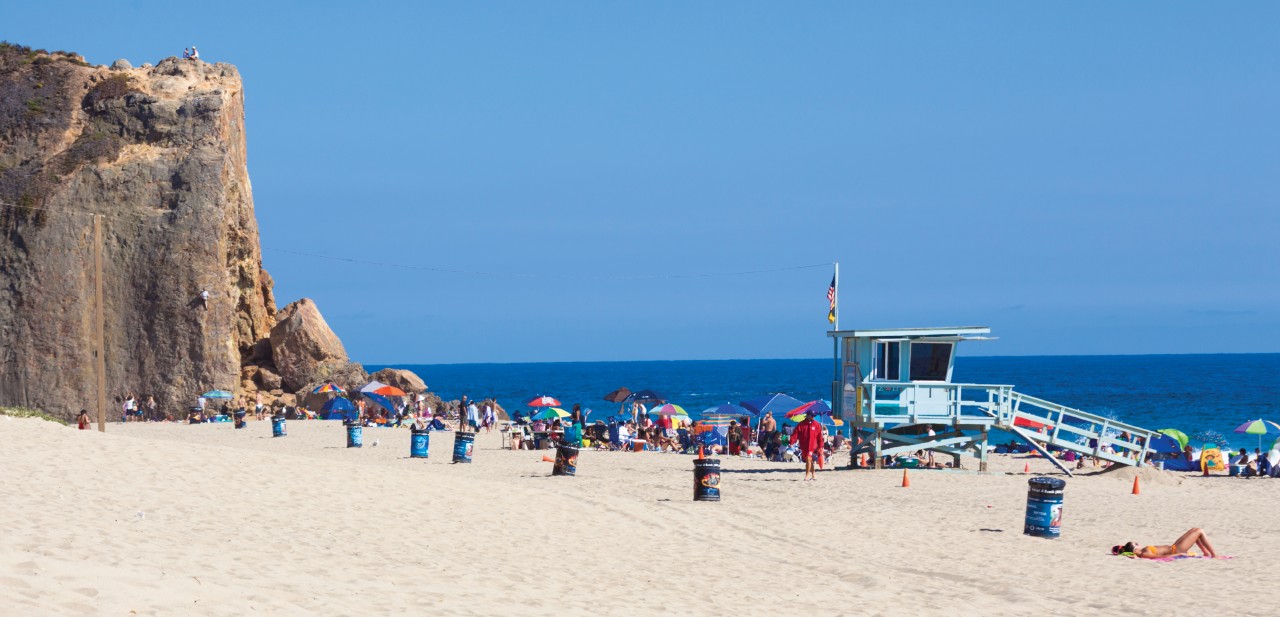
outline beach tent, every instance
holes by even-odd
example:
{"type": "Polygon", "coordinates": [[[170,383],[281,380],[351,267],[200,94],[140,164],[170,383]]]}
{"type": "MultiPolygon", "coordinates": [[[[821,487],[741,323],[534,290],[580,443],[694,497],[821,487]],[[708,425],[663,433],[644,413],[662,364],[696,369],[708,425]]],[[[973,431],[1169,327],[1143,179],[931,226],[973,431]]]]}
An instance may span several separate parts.
{"type": "Polygon", "coordinates": [[[322,419],[331,420],[356,420],[358,417],[358,412],[353,404],[347,399],[343,397],[335,397],[324,404],[321,409],[322,419]]]}
{"type": "Polygon", "coordinates": [[[1160,454],[1182,454],[1182,448],[1178,441],[1172,437],[1162,434],[1150,440],[1149,449],[1153,452],[1160,454]]]}

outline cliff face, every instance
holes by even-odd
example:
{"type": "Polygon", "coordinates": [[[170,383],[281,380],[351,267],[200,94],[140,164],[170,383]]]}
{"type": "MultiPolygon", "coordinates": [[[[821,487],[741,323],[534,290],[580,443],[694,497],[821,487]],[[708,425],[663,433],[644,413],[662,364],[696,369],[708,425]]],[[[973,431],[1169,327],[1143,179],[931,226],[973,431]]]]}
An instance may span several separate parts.
{"type": "Polygon", "coordinates": [[[243,84],[234,66],[168,58],[154,67],[105,69],[88,66],[73,55],[46,54],[0,44],[0,203],[0,304],[0,403],[35,407],[69,418],[95,402],[93,214],[101,215],[104,289],[106,379],[109,402],[129,393],[155,396],[161,408],[179,416],[201,391],[216,388],[245,392],[245,365],[274,369],[267,339],[276,319],[271,277],[262,269],[258,233],[246,164],[243,84]],[[200,298],[201,290],[210,292],[206,308],[200,298]]]}

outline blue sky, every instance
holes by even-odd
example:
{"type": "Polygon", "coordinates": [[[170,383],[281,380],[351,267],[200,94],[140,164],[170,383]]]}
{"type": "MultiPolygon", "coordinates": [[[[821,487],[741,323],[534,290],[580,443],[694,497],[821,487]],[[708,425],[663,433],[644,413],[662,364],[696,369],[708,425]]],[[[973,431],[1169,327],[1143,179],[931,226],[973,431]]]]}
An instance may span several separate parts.
{"type": "Polygon", "coordinates": [[[0,38],[42,48],[78,51],[93,63],[157,61],[195,43],[206,60],[237,64],[245,82],[250,171],[265,254],[280,303],[312,296],[356,359],[374,363],[820,357],[828,354],[825,292],[832,273],[826,267],[734,276],[627,278],[648,275],[729,273],[841,261],[842,327],[991,325],[1001,340],[969,346],[968,353],[1020,355],[1280,351],[1280,121],[1279,4],[1270,2],[722,3],[584,1],[484,3],[97,3],[7,3],[0,10],[0,38]],[[372,263],[325,260],[282,251],[339,256],[372,263]],[[463,274],[373,264],[399,264],[468,272],[463,274]]]}

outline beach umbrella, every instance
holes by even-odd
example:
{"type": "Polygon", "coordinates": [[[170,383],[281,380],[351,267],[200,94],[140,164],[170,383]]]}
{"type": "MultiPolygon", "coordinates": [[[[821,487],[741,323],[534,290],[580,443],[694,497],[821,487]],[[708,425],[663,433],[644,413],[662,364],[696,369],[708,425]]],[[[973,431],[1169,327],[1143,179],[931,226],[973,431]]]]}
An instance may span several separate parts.
{"type": "Polygon", "coordinates": [[[525,403],[526,406],[535,407],[557,407],[561,405],[561,402],[552,397],[539,395],[525,403]]]}
{"type": "Polygon", "coordinates": [[[1260,450],[1261,444],[1261,436],[1270,433],[1280,433],[1280,424],[1273,422],[1259,419],[1247,422],[1234,429],[1235,433],[1253,434],[1258,435],[1258,447],[1260,450]]]}
{"type": "Polygon", "coordinates": [[[667,395],[648,389],[633,392],[624,402],[664,402],[668,400],[667,395]]]}
{"type": "Polygon", "coordinates": [[[385,385],[372,391],[373,393],[385,396],[390,396],[403,397],[407,394],[402,390],[394,386],[389,385],[385,385]]]}
{"type": "Polygon", "coordinates": [[[327,382],[312,390],[312,394],[327,393],[336,393],[341,394],[345,392],[343,389],[332,382],[327,382]]]}
{"type": "Polygon", "coordinates": [[[825,401],[820,399],[805,403],[798,407],[789,411],[785,414],[787,418],[798,422],[803,421],[808,414],[812,414],[820,417],[825,415],[828,416],[831,414],[831,409],[825,401]]]}
{"type": "Polygon", "coordinates": [[[542,419],[547,420],[552,419],[569,417],[571,414],[563,409],[556,407],[547,407],[532,416],[536,419],[542,419]]]}
{"type": "Polygon", "coordinates": [[[767,413],[782,414],[801,406],[803,402],[785,394],[775,393],[767,396],[740,402],[740,405],[750,411],[753,415],[762,416],[767,413]]]}
{"type": "Polygon", "coordinates": [[[233,393],[223,390],[215,389],[204,393],[201,396],[207,399],[233,399],[233,393]]]}
{"type": "Polygon", "coordinates": [[[603,398],[603,400],[614,403],[624,403],[632,394],[631,390],[625,387],[622,387],[607,394],[603,398]]]}
{"type": "Polygon", "coordinates": [[[702,411],[700,415],[704,417],[710,415],[722,415],[728,417],[738,417],[751,415],[753,413],[740,406],[731,404],[726,402],[725,404],[707,408],[702,411]]]}
{"type": "Polygon", "coordinates": [[[363,392],[362,394],[374,404],[386,410],[390,415],[394,415],[398,413],[398,411],[393,403],[389,399],[382,395],[374,392],[363,392]]]}
{"type": "Polygon", "coordinates": [[[1179,430],[1170,428],[1165,429],[1161,429],[1157,432],[1169,437],[1179,443],[1180,450],[1185,448],[1191,439],[1186,434],[1179,430]]]}
{"type": "Polygon", "coordinates": [[[661,416],[687,416],[687,413],[681,406],[667,403],[653,408],[648,413],[661,416]]]}
{"type": "Polygon", "coordinates": [[[377,392],[381,388],[387,387],[389,385],[375,380],[370,382],[360,389],[361,393],[373,392],[377,392]]]}

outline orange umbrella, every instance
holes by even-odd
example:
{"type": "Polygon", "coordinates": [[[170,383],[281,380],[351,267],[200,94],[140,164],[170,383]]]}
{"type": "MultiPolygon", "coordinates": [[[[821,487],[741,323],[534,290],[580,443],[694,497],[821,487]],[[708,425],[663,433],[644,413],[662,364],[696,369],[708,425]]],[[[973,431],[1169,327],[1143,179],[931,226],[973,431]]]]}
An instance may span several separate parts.
{"type": "Polygon", "coordinates": [[[394,386],[388,385],[375,389],[374,392],[385,396],[398,396],[402,397],[407,395],[404,391],[394,386]]]}

